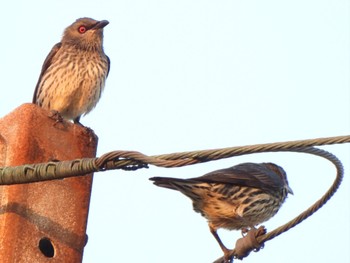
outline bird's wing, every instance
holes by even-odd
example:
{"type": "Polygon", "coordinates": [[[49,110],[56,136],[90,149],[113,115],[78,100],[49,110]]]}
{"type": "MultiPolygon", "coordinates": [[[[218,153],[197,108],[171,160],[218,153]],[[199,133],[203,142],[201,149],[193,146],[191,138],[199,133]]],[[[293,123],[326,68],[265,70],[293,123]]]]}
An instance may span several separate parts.
{"type": "Polygon", "coordinates": [[[33,97],[33,103],[36,103],[38,88],[39,90],[39,85],[41,81],[42,77],[46,71],[52,63],[54,57],[57,52],[61,47],[62,43],[60,42],[53,46],[53,47],[48,55],[45,60],[43,64],[39,78],[37,83],[36,86],[33,97]]]}
{"type": "Polygon", "coordinates": [[[222,183],[235,185],[240,186],[245,186],[259,188],[264,190],[269,191],[282,188],[284,184],[283,180],[280,175],[276,173],[280,172],[284,172],[283,169],[271,163],[244,163],[232,167],[211,172],[200,177],[189,179],[192,181],[204,182],[209,183],[222,183]],[[273,170],[270,168],[275,166],[281,169],[277,170],[273,170]]]}
{"type": "Polygon", "coordinates": [[[107,73],[106,77],[108,77],[110,69],[110,60],[108,56],[106,55],[108,63],[108,66],[107,73]]]}

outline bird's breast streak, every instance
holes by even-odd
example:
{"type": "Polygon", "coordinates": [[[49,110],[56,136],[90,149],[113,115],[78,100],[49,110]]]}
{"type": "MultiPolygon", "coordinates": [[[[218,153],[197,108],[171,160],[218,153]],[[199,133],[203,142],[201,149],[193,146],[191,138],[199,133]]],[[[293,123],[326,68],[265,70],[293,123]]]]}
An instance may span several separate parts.
{"type": "MultiPolygon", "coordinates": [[[[44,90],[56,98],[51,100],[50,106],[44,105],[48,108],[59,111],[61,115],[67,118],[73,118],[89,112],[95,107],[100,97],[105,81],[106,76],[102,73],[105,72],[101,66],[92,62],[89,56],[82,56],[80,61],[84,66],[80,67],[75,63],[68,59],[69,54],[63,64],[62,61],[57,61],[51,65],[45,78],[42,80],[41,85],[45,86],[44,90]],[[98,78],[94,77],[98,74],[98,78]]],[[[75,59],[72,61],[76,61],[76,57],[75,59]]]]}

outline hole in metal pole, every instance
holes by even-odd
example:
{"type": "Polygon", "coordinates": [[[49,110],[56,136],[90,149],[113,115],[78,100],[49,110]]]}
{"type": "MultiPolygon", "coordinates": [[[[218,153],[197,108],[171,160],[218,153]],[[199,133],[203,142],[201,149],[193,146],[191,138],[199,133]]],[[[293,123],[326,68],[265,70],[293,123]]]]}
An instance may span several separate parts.
{"type": "Polygon", "coordinates": [[[40,238],[39,244],[39,248],[43,255],[50,258],[54,257],[55,252],[54,247],[50,239],[45,237],[41,239],[40,238]]]}

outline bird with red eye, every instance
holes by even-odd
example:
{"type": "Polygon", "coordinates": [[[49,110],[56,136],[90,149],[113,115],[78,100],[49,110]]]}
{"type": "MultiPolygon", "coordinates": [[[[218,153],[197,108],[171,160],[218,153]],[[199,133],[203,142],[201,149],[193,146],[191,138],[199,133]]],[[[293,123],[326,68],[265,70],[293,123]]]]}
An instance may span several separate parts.
{"type": "Polygon", "coordinates": [[[87,28],[85,26],[81,26],[78,28],[78,32],[82,34],[86,32],[87,28]]]}
{"type": "Polygon", "coordinates": [[[78,19],[72,24],[65,29],[61,41],[54,46],[44,62],[35,90],[33,98],[33,102],[43,108],[54,112],[67,120],[73,120],[75,124],[80,124],[80,117],[90,112],[96,105],[100,98],[103,91],[110,67],[110,61],[103,48],[103,33],[104,27],[110,23],[106,20],[99,21],[87,17],[78,19]]]}

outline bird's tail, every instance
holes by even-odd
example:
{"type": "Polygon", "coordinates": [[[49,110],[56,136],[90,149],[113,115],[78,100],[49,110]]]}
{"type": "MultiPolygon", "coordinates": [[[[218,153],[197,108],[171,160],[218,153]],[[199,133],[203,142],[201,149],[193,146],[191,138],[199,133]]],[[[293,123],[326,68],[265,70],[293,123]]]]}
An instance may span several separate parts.
{"type": "Polygon", "coordinates": [[[200,197],[203,192],[208,186],[203,186],[198,182],[194,180],[188,179],[184,179],[165,177],[153,177],[149,179],[149,180],[153,181],[155,185],[166,188],[179,191],[194,201],[198,201],[202,198],[200,197]]]}
{"type": "Polygon", "coordinates": [[[151,177],[153,178],[149,178],[149,180],[153,181],[154,184],[160,187],[162,187],[174,190],[179,190],[179,185],[189,184],[187,183],[189,182],[185,179],[174,178],[166,177],[151,177]]]}

